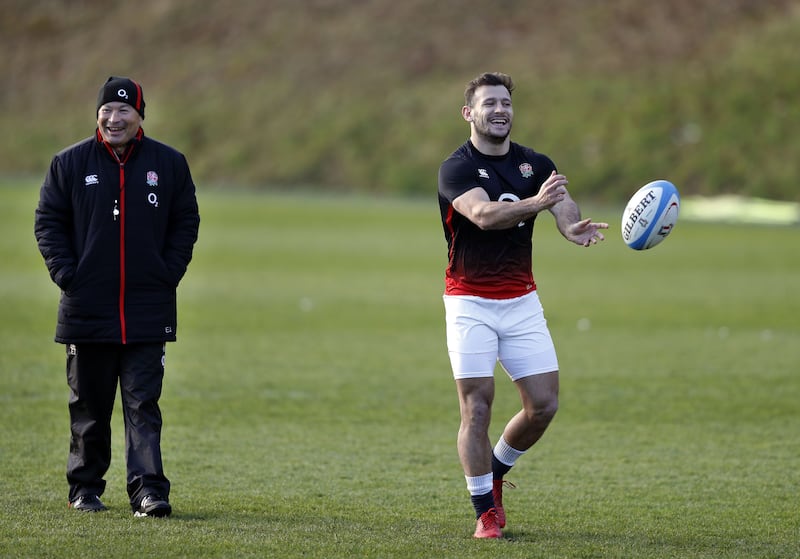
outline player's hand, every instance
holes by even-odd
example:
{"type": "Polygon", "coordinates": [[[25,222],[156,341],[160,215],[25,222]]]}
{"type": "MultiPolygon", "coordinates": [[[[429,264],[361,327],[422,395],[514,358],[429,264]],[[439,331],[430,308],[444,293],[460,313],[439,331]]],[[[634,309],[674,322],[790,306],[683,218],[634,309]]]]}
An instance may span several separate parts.
{"type": "Polygon", "coordinates": [[[538,192],[533,198],[540,212],[551,208],[558,203],[564,200],[567,196],[567,187],[568,181],[566,177],[553,171],[550,176],[544,182],[538,192]]]}
{"type": "Polygon", "coordinates": [[[579,245],[586,247],[593,245],[605,239],[604,235],[600,231],[600,229],[608,229],[608,223],[598,222],[593,222],[588,218],[574,223],[567,228],[565,236],[571,241],[579,245]]]}

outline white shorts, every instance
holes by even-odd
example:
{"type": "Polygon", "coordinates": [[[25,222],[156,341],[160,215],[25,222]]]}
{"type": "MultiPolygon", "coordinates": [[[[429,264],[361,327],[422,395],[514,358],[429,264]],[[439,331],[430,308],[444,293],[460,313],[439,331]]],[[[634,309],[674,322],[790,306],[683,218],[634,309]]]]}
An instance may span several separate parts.
{"type": "Polygon", "coordinates": [[[497,300],[471,296],[443,296],[446,314],[447,343],[454,379],[492,377],[498,360],[512,381],[525,377],[559,370],[554,346],[537,292],[534,291],[519,298],[497,300]]]}

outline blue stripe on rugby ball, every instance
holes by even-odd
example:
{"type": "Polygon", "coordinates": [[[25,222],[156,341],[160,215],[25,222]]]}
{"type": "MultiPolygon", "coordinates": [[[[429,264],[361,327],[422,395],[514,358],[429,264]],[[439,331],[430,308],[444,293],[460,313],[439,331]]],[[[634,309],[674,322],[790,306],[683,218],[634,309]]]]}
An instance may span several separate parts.
{"type": "Polygon", "coordinates": [[[623,213],[621,229],[623,239],[627,246],[635,250],[645,250],[655,246],[665,239],[673,229],[678,217],[680,205],[680,198],[677,189],[671,182],[664,180],[656,180],[642,187],[632,196],[623,213]]]}

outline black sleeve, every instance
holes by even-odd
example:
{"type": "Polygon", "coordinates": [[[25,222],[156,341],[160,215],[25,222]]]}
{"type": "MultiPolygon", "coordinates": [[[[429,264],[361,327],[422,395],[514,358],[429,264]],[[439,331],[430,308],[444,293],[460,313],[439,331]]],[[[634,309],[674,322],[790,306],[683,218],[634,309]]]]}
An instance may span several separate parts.
{"type": "Polygon", "coordinates": [[[439,192],[450,204],[456,198],[473,188],[480,186],[477,176],[477,170],[475,164],[467,160],[455,157],[446,160],[440,167],[438,180],[439,184],[439,192]]]}
{"type": "Polygon", "coordinates": [[[188,165],[184,157],[180,155],[180,161],[176,166],[176,183],[175,198],[171,208],[164,255],[164,259],[172,276],[173,282],[176,286],[184,275],[192,257],[193,247],[198,237],[199,223],[200,219],[195,188],[188,165]]]}
{"type": "Polygon", "coordinates": [[[34,231],[38,246],[53,281],[62,289],[67,289],[74,275],[77,264],[77,259],[72,242],[73,216],[69,183],[61,160],[57,155],[52,161],[50,167],[40,191],[40,198],[35,213],[34,231]]]}

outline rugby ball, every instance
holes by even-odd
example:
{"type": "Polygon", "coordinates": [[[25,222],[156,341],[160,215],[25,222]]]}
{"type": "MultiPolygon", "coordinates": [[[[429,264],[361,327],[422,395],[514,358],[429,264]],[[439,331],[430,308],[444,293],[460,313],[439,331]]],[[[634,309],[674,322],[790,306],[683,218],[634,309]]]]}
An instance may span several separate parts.
{"type": "Polygon", "coordinates": [[[677,189],[671,182],[664,180],[657,180],[647,184],[638,190],[630,199],[623,213],[621,227],[622,237],[627,246],[635,250],[647,250],[661,243],[670,233],[677,222],[680,206],[680,198],[677,189]]]}

